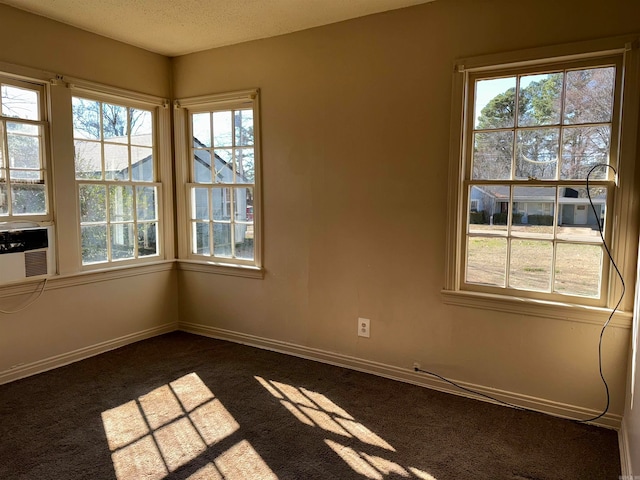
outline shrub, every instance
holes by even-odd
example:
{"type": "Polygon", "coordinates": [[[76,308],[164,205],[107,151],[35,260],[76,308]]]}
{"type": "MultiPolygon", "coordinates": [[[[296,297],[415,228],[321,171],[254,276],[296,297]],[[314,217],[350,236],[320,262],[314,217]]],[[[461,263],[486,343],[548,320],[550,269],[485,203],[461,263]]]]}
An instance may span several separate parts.
{"type": "Polygon", "coordinates": [[[549,226],[553,225],[553,216],[551,215],[529,215],[528,218],[528,224],[533,225],[540,225],[549,226]]]}
{"type": "Polygon", "coordinates": [[[487,222],[487,216],[485,211],[482,211],[478,212],[470,212],[469,221],[470,224],[486,224],[487,222]]]}

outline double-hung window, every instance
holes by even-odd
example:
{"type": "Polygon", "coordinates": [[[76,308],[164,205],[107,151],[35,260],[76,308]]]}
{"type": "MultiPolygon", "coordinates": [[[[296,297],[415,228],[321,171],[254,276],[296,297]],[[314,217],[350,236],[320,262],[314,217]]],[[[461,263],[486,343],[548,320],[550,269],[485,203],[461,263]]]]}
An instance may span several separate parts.
{"type": "Polygon", "coordinates": [[[459,159],[452,171],[455,195],[450,227],[454,241],[450,248],[448,285],[445,290],[556,301],[593,306],[607,306],[610,290],[611,265],[603,240],[617,246],[611,251],[620,253],[620,238],[614,235],[614,213],[623,209],[616,184],[616,171],[621,170],[620,151],[621,112],[624,54],[619,53],[504,64],[465,70],[460,85],[463,97],[459,159]]]}
{"type": "Polygon", "coordinates": [[[258,90],[177,101],[183,126],[181,134],[184,149],[189,152],[183,173],[186,185],[184,215],[186,230],[182,252],[188,259],[224,265],[254,268],[261,266],[260,253],[260,156],[258,126],[258,90]]]}
{"type": "Polygon", "coordinates": [[[158,180],[158,167],[156,151],[156,108],[124,101],[103,100],[98,97],[81,94],[72,98],[76,185],[79,202],[79,226],[81,241],[82,265],[97,265],[113,263],[127,263],[158,258],[161,250],[160,200],[161,186],[158,180]]]}
{"type": "Polygon", "coordinates": [[[44,104],[45,88],[41,85],[0,77],[0,222],[29,221],[41,222],[50,220],[49,196],[47,189],[47,149],[45,140],[48,130],[48,124],[44,104]]]}

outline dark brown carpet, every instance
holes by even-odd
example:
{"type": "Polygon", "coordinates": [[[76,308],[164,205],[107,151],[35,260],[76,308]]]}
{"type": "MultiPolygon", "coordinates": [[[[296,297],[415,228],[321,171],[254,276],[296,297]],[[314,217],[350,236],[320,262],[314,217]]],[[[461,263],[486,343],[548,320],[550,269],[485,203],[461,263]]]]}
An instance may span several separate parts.
{"type": "Polygon", "coordinates": [[[58,369],[0,387],[0,479],[59,480],[217,479],[238,480],[249,478],[310,479],[493,479],[542,480],[617,479],[620,474],[617,433],[544,415],[492,405],[323,364],[222,341],[177,332],[141,342],[58,369]]]}

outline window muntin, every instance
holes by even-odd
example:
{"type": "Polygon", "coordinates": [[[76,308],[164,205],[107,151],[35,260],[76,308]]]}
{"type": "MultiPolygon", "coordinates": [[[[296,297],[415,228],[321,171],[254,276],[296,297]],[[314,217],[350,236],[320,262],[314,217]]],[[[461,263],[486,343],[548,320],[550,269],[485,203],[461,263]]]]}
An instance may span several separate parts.
{"type": "Polygon", "coordinates": [[[189,112],[189,122],[191,134],[190,176],[189,191],[190,251],[191,255],[207,257],[226,262],[248,265],[256,265],[254,208],[256,196],[256,144],[254,119],[255,108],[243,106],[238,108],[225,108],[194,112],[189,112]]]}
{"type": "Polygon", "coordinates": [[[597,227],[599,221],[605,229],[605,238],[612,237],[609,230],[613,183],[610,169],[604,167],[594,170],[590,177],[590,192],[595,205],[595,213],[587,200],[586,177],[592,166],[602,163],[617,166],[617,97],[621,65],[616,58],[587,63],[525,69],[508,72],[484,72],[469,75],[467,111],[471,113],[467,126],[464,192],[466,210],[462,251],[462,284],[464,289],[488,292],[560,299],[568,295],[586,301],[603,298],[607,280],[602,242],[597,227]]]}
{"type": "Polygon", "coordinates": [[[158,207],[159,203],[160,184],[156,182],[157,172],[155,157],[155,110],[134,107],[88,98],[74,96],[72,100],[76,182],[80,207],[80,234],[83,265],[134,260],[159,256],[159,242],[160,223],[158,207]]]}
{"type": "Polygon", "coordinates": [[[49,219],[49,201],[47,189],[46,154],[45,137],[48,126],[45,115],[44,102],[44,88],[40,85],[0,78],[0,221],[9,221],[13,219],[42,221],[49,219]]]}

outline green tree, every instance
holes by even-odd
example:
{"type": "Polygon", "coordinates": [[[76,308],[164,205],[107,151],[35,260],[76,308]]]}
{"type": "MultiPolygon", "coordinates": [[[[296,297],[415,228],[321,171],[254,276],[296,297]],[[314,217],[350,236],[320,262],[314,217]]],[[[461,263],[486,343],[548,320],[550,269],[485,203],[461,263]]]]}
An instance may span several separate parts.
{"type": "Polygon", "coordinates": [[[613,66],[548,74],[520,77],[521,86],[516,103],[516,88],[511,88],[495,96],[482,109],[476,123],[476,130],[505,129],[515,127],[529,127],[524,129],[518,129],[514,137],[510,130],[477,133],[474,145],[474,166],[473,177],[483,179],[509,179],[512,167],[511,159],[515,150],[515,178],[555,179],[559,161],[560,165],[560,179],[583,179],[594,164],[607,163],[611,134],[610,127],[606,123],[611,122],[615,73],[613,66]],[[560,144],[560,124],[565,126],[560,144]],[[562,101],[564,87],[564,106],[562,101]]]}

